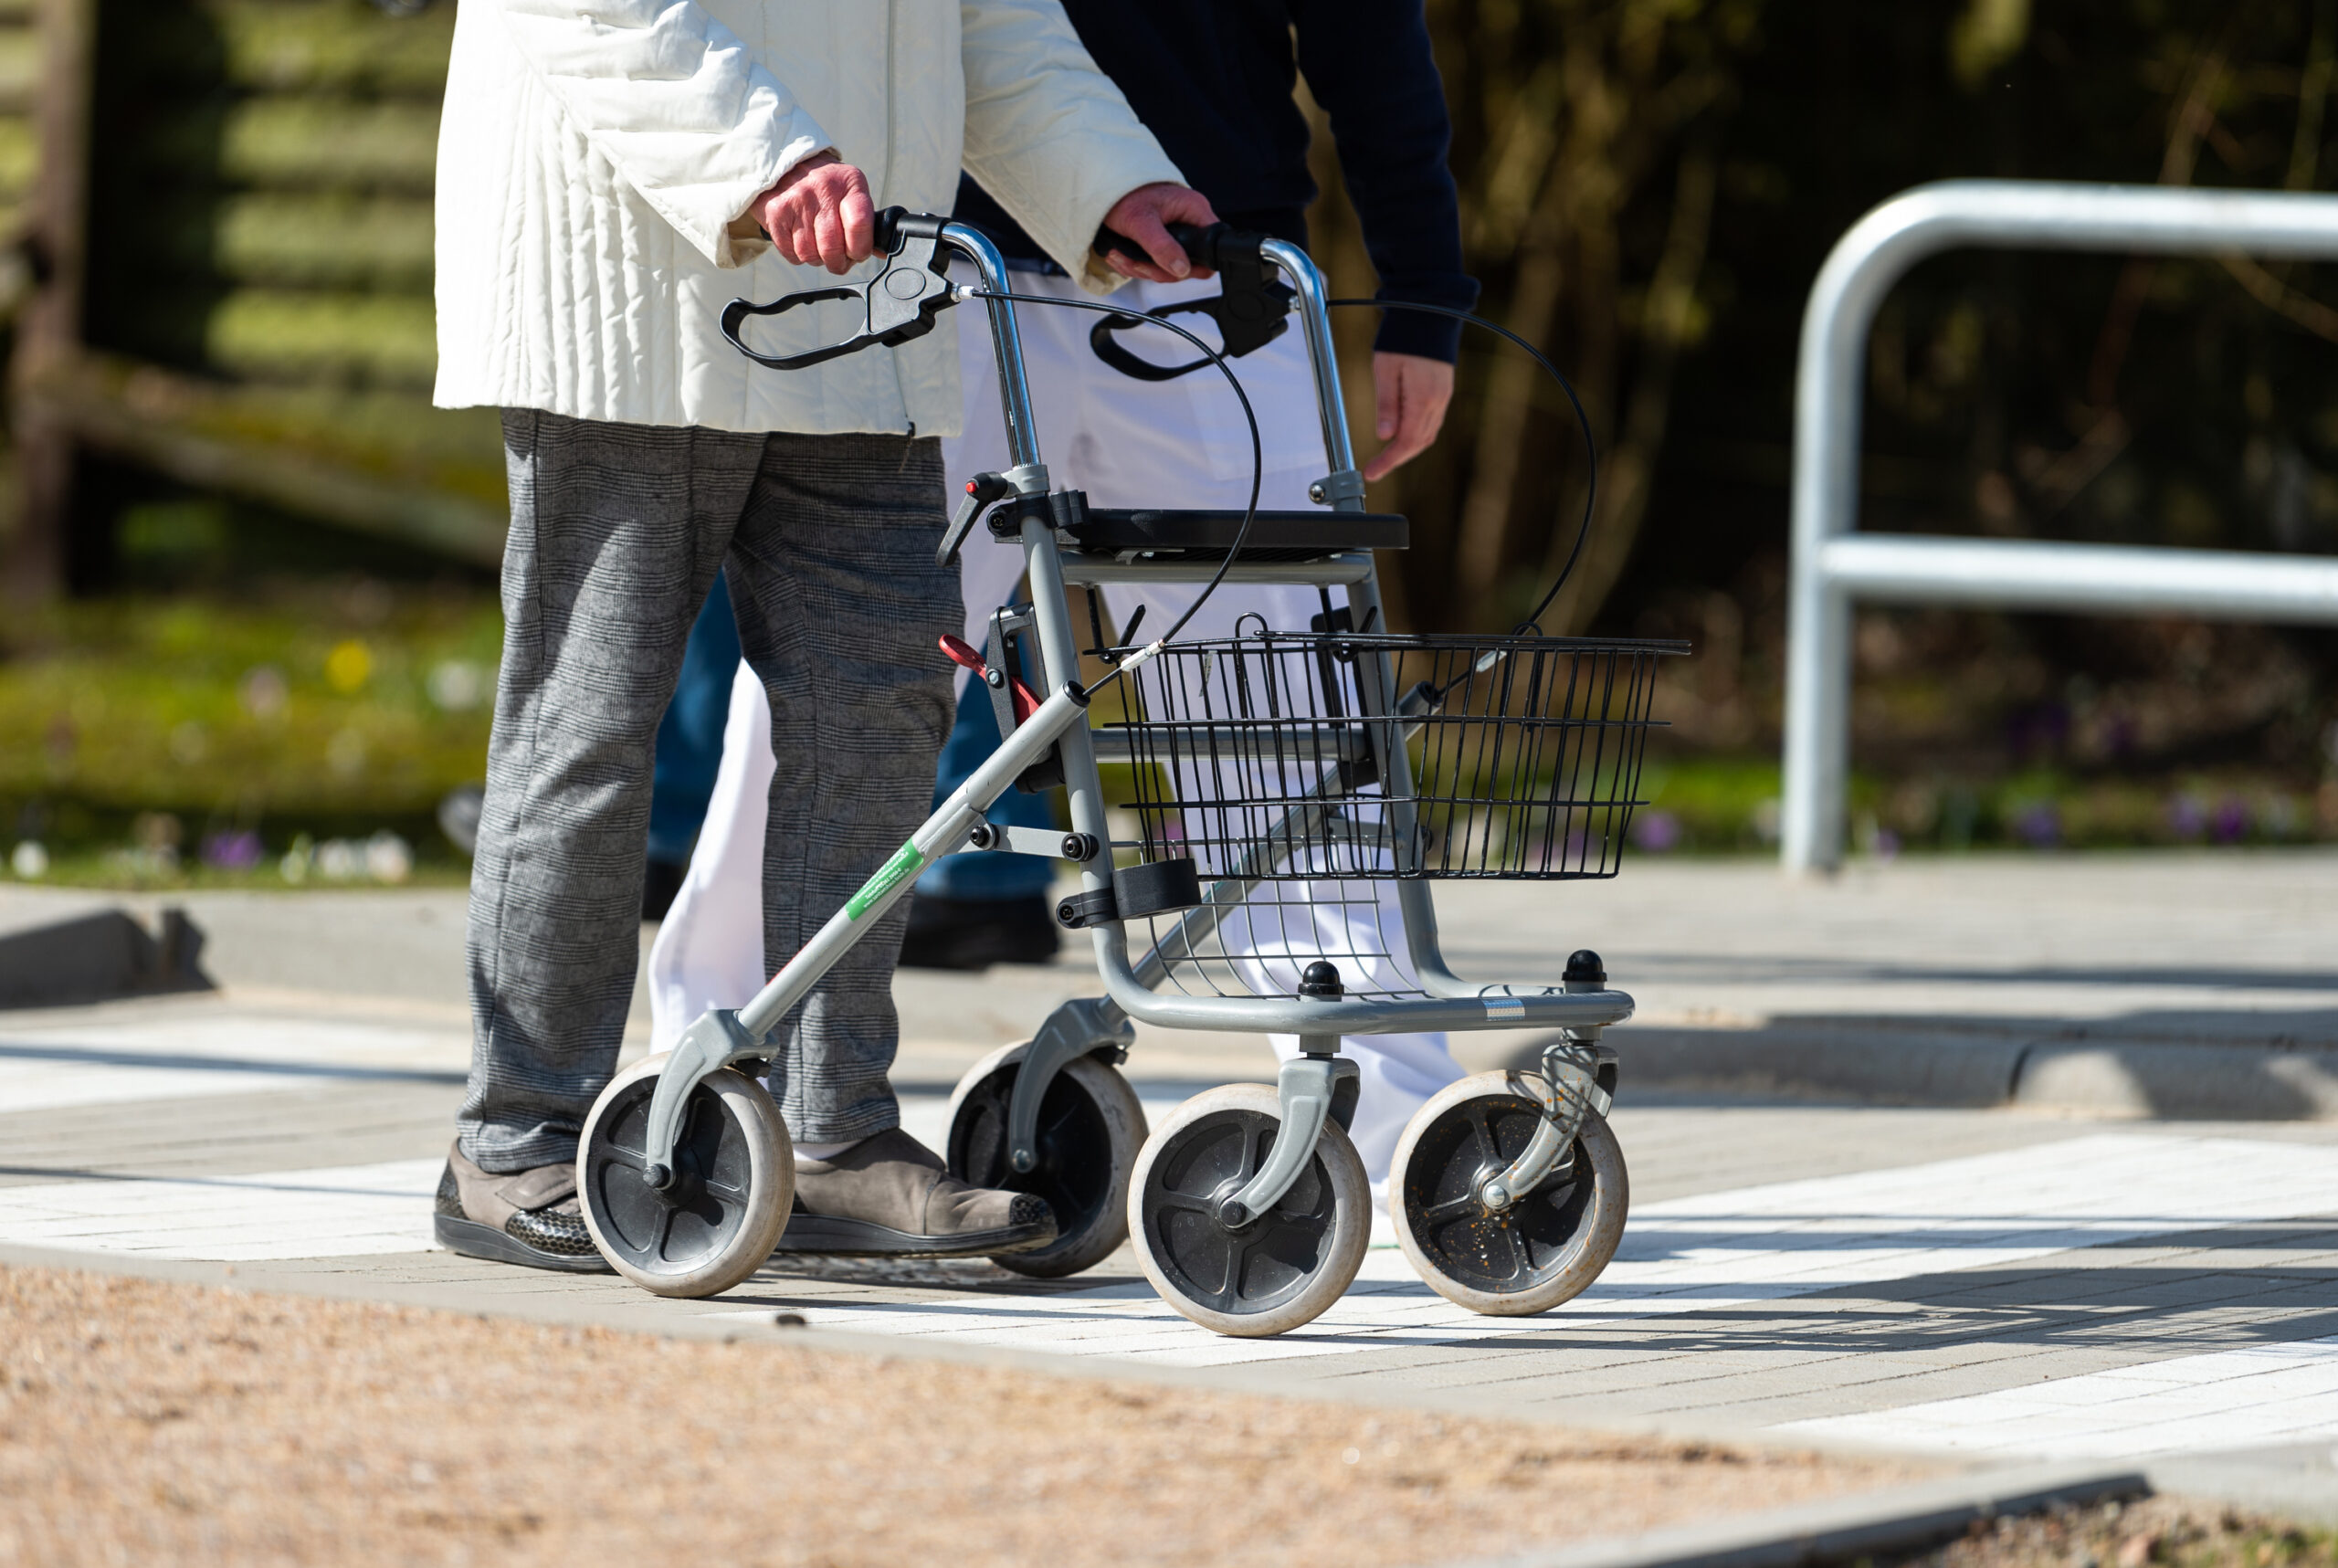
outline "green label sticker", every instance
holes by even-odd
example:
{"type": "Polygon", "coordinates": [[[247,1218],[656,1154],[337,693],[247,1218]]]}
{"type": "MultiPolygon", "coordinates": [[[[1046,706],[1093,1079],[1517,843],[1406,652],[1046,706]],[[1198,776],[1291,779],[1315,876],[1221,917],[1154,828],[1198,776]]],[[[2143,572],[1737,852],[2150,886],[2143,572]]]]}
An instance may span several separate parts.
{"type": "Polygon", "coordinates": [[[928,862],[928,858],[916,847],[913,842],[905,842],[890,859],[855,894],[846,906],[847,918],[857,921],[904,879],[920,872],[928,862]]]}

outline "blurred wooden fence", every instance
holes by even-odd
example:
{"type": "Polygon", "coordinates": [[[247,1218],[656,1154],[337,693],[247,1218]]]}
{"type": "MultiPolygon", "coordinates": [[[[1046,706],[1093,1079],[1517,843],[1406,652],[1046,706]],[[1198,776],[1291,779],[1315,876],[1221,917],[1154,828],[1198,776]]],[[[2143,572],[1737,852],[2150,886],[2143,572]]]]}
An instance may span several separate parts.
{"type": "Polygon", "coordinates": [[[19,500],[8,569],[19,591],[54,591],[71,573],[76,474],[90,455],[485,564],[499,561],[506,519],[500,446],[493,410],[433,410],[432,198],[438,113],[455,14],[450,3],[397,16],[360,0],[41,0],[38,14],[0,12],[1,203],[26,259],[31,290],[17,316],[11,404],[19,500]]]}

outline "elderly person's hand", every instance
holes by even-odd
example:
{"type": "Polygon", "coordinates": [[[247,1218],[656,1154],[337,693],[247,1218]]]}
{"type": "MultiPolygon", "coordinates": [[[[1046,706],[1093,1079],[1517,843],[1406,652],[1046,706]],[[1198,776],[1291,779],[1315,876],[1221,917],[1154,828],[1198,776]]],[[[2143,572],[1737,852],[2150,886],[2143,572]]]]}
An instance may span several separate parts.
{"type": "Polygon", "coordinates": [[[1159,283],[1177,281],[1194,276],[1208,277],[1208,269],[1196,270],[1165,226],[1177,221],[1203,227],[1219,221],[1206,195],[1190,188],[1164,182],[1141,186],[1124,195],[1108,212],[1103,226],[1140,245],[1152,259],[1150,263],[1130,257],[1116,247],[1104,258],[1108,265],[1124,276],[1159,283]]]}
{"type": "Polygon", "coordinates": [[[769,190],[751,202],[748,211],[773,241],[781,257],[793,264],[823,266],[838,276],[872,254],[875,209],[867,179],[862,171],[824,152],[795,166],[769,190]]]}
{"type": "Polygon", "coordinates": [[[1364,467],[1364,477],[1376,482],[1424,450],[1438,437],[1456,384],[1454,366],[1442,361],[1409,354],[1382,352],[1373,356],[1377,408],[1376,434],[1384,445],[1364,467]]]}

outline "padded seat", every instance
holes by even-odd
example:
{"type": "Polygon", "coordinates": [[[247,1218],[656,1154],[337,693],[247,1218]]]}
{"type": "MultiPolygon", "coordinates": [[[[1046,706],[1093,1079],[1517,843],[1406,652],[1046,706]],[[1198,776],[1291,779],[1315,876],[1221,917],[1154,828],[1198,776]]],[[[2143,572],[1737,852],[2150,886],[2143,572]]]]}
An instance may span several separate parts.
{"type": "MultiPolygon", "coordinates": [[[[1244,516],[1240,510],[1089,509],[1081,524],[1069,531],[1083,552],[1114,555],[1134,552],[1158,556],[1222,556],[1235,544],[1244,516]]],[[[1354,551],[1401,550],[1408,545],[1408,522],[1402,515],[1311,510],[1260,510],[1256,514],[1241,555],[1246,560],[1302,560],[1354,551]]]]}

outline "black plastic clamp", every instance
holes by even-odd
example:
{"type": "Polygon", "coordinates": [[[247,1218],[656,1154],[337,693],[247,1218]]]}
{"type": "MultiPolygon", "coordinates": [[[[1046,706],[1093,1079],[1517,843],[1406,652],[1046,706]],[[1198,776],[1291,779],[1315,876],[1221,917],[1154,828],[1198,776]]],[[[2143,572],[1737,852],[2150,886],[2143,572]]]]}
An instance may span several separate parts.
{"type": "Polygon", "coordinates": [[[1099,924],[1107,923],[1117,919],[1117,903],[1112,889],[1106,889],[1068,896],[1059,901],[1056,910],[1058,922],[1068,929],[1077,931],[1099,924]]]}
{"type": "Polygon", "coordinates": [[[1122,866],[1112,872],[1112,888],[1068,897],[1058,903],[1057,919],[1069,929],[1077,930],[1109,921],[1132,920],[1197,906],[1204,902],[1195,863],[1190,857],[1122,866]]]}

